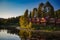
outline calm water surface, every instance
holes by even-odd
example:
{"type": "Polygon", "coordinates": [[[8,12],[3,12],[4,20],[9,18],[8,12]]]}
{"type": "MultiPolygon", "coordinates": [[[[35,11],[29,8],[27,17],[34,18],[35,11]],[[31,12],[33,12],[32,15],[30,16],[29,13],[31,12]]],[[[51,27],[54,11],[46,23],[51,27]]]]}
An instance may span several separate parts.
{"type": "Polygon", "coordinates": [[[21,40],[19,36],[15,34],[7,33],[7,30],[0,30],[0,40],[21,40]]]}

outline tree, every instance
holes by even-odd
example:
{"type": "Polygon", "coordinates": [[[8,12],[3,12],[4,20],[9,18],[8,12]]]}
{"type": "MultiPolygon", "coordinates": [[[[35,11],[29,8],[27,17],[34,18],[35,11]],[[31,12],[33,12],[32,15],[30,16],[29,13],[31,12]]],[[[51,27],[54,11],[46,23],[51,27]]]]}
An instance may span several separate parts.
{"type": "Polygon", "coordinates": [[[27,9],[24,14],[25,17],[28,17],[28,9],[27,9]]]}
{"type": "Polygon", "coordinates": [[[44,4],[42,3],[41,3],[38,8],[38,17],[42,17],[43,13],[43,8],[44,4]]]}
{"type": "Polygon", "coordinates": [[[33,17],[32,16],[31,14],[32,14],[30,10],[29,18],[33,17]]]}
{"type": "Polygon", "coordinates": [[[56,11],[56,15],[59,19],[60,18],[60,9],[56,11]]]}
{"type": "Polygon", "coordinates": [[[32,15],[32,17],[38,16],[37,15],[37,8],[34,8],[31,15],[32,15]]]}
{"type": "Polygon", "coordinates": [[[21,37],[30,37],[31,35],[31,31],[30,30],[32,26],[32,23],[30,22],[28,22],[28,18],[27,18],[23,16],[20,17],[20,23],[19,21],[20,25],[20,29],[23,29],[21,30],[20,31],[19,33],[21,37]],[[24,31],[24,29],[25,29],[25,30],[24,31]],[[25,33],[25,34],[24,35],[24,33],[25,33]]]}

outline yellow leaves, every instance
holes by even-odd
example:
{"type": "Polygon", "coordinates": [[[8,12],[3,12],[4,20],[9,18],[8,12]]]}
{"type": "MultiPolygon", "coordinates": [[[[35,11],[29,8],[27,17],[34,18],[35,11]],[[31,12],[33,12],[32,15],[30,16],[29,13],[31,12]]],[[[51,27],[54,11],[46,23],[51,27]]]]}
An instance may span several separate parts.
{"type": "Polygon", "coordinates": [[[28,22],[27,18],[28,20],[28,18],[23,17],[25,16],[21,16],[20,21],[20,28],[29,28],[27,29],[31,28],[32,24],[31,22],[28,22]]]}
{"type": "Polygon", "coordinates": [[[29,29],[30,28],[32,27],[32,23],[30,22],[28,25],[29,29]]]}
{"type": "Polygon", "coordinates": [[[20,28],[25,29],[27,30],[20,30],[19,34],[20,34],[21,37],[27,36],[30,37],[31,35],[31,31],[28,30],[32,29],[32,23],[30,21],[29,23],[27,19],[29,19],[23,16],[20,17],[20,22],[19,22],[20,24],[20,28]]]}
{"type": "Polygon", "coordinates": [[[19,33],[20,37],[31,37],[31,32],[27,30],[21,30],[19,33]]]}

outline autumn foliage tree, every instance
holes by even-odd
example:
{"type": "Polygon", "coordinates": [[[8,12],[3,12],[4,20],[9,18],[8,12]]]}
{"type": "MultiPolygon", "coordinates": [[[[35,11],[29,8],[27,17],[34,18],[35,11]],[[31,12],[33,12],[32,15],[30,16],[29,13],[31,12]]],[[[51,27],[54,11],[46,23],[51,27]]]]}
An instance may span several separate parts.
{"type": "Polygon", "coordinates": [[[29,19],[23,16],[20,17],[20,23],[19,21],[20,25],[20,29],[23,29],[21,30],[20,31],[19,33],[21,37],[30,37],[31,36],[31,32],[28,30],[32,29],[31,26],[32,28],[32,23],[27,20],[29,19]],[[24,31],[24,29],[25,29],[25,30],[24,31]],[[24,33],[25,33],[25,34],[24,35],[24,33]]]}

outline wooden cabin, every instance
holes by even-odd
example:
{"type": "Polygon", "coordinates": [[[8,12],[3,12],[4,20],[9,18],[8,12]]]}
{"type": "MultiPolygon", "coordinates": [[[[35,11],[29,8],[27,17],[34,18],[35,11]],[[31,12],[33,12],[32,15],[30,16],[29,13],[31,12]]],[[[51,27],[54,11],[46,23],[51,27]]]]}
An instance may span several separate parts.
{"type": "Polygon", "coordinates": [[[60,18],[56,19],[57,18],[48,18],[48,22],[46,19],[47,18],[29,18],[29,22],[32,22],[34,24],[45,25],[43,26],[47,25],[47,21],[48,23],[48,25],[60,25],[60,18]]]}
{"type": "Polygon", "coordinates": [[[57,19],[56,20],[56,26],[60,26],[60,18],[59,18],[57,19]]]}
{"type": "Polygon", "coordinates": [[[57,19],[53,18],[49,18],[49,24],[55,24],[55,20],[57,19]]]}
{"type": "Polygon", "coordinates": [[[41,18],[40,20],[40,24],[44,26],[46,26],[46,24],[47,20],[45,18],[41,18]]]}

